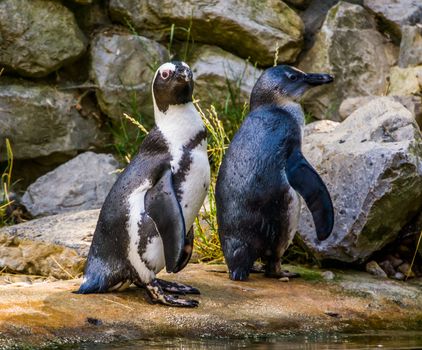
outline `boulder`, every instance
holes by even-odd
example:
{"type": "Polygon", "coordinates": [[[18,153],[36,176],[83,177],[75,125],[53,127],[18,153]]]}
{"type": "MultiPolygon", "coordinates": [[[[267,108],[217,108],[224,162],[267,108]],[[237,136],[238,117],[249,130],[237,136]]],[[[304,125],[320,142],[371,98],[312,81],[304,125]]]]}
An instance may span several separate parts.
{"type": "Polygon", "coordinates": [[[81,275],[86,257],[88,252],[100,210],[89,210],[80,212],[60,214],[33,220],[20,224],[0,229],[0,268],[10,272],[43,276],[51,276],[62,279],[67,279],[81,275]]]}
{"type": "Polygon", "coordinates": [[[43,77],[56,70],[65,64],[77,59],[85,51],[86,43],[84,36],[78,27],[73,14],[59,2],[42,0],[2,0],[0,4],[0,64],[26,77],[43,77]]]}
{"type": "MultiPolygon", "coordinates": [[[[412,95],[405,96],[388,96],[400,103],[410,111],[416,120],[420,128],[422,128],[422,98],[418,96],[412,95]]],[[[379,96],[361,96],[359,97],[355,97],[347,98],[343,100],[340,106],[339,111],[340,119],[344,120],[356,110],[365,104],[375,99],[379,98],[379,96]]]]}
{"type": "Polygon", "coordinates": [[[305,243],[319,259],[333,259],[351,263],[362,263],[372,254],[397,238],[399,232],[422,208],[422,144],[420,131],[411,113],[400,104],[387,97],[380,97],[359,108],[340,124],[323,127],[321,132],[311,123],[304,129],[313,128],[313,133],[305,133],[303,152],[306,157],[317,170],[327,185],[333,201],[335,212],[335,224],[331,236],[323,242],[318,242],[316,237],[312,219],[308,210],[303,206],[299,227],[300,234],[305,243]]]}
{"type": "Polygon", "coordinates": [[[282,1],[269,0],[241,2],[234,0],[217,0],[212,2],[201,0],[181,3],[173,0],[158,1],[150,0],[110,0],[110,12],[112,19],[126,25],[128,22],[144,35],[159,40],[170,36],[185,41],[190,38],[196,42],[218,46],[243,58],[251,58],[251,62],[266,66],[272,65],[278,47],[277,62],[294,62],[301,49],[303,40],[303,24],[299,16],[282,1]],[[176,25],[175,30],[171,31],[172,24],[176,25]]]}
{"type": "Polygon", "coordinates": [[[145,115],[153,116],[151,92],[151,84],[157,67],[169,59],[166,49],[161,45],[144,37],[123,32],[112,31],[103,31],[94,38],[91,49],[92,63],[91,76],[97,87],[97,97],[101,110],[112,119],[120,119],[124,112],[132,115],[135,111],[145,115]]]}
{"type": "Polygon", "coordinates": [[[391,68],[389,80],[388,95],[420,95],[422,91],[422,64],[421,66],[406,68],[402,68],[395,66],[391,68]]]}
{"type": "Polygon", "coordinates": [[[366,271],[371,274],[378,277],[386,278],[387,276],[386,272],[380,267],[376,261],[371,261],[367,263],[365,267],[366,271]]]}
{"type": "Polygon", "coordinates": [[[412,66],[422,65],[422,24],[415,26],[402,26],[402,38],[400,44],[399,60],[398,61],[399,67],[404,68],[412,66]]]}
{"type": "Polygon", "coordinates": [[[200,100],[202,106],[207,108],[212,103],[220,103],[224,106],[226,101],[231,102],[232,97],[237,105],[242,105],[249,102],[249,96],[256,81],[262,72],[247,61],[239,58],[217,47],[205,45],[195,51],[195,55],[190,64],[194,75],[195,85],[194,96],[200,100]]]}
{"type": "Polygon", "coordinates": [[[348,97],[367,95],[382,95],[385,89],[388,73],[393,60],[392,45],[378,32],[374,18],[361,6],[344,2],[340,2],[330,9],[319,33],[317,34],[315,44],[304,57],[299,66],[303,70],[309,72],[321,72],[330,73],[335,76],[334,83],[314,88],[307,93],[304,99],[305,109],[318,119],[329,119],[339,121],[340,117],[338,111],[341,101],[348,97]]]}
{"type": "Polygon", "coordinates": [[[117,177],[116,171],[118,167],[118,163],[111,154],[96,154],[92,152],[85,152],[58,167],[54,170],[41,177],[29,186],[22,198],[22,203],[33,217],[52,215],[65,212],[100,208],[117,177]]]}
{"type": "Polygon", "coordinates": [[[414,25],[422,22],[422,3],[418,0],[375,0],[364,0],[364,6],[376,15],[379,21],[381,22],[384,29],[397,38],[400,39],[403,25],[414,25]]]}
{"type": "MultiPolygon", "coordinates": [[[[108,136],[99,129],[93,118],[83,117],[79,111],[79,96],[69,90],[60,91],[56,88],[45,85],[37,85],[19,81],[9,82],[5,81],[0,84],[0,148],[5,144],[5,138],[9,138],[12,144],[15,159],[30,159],[60,153],[70,155],[75,155],[77,151],[86,150],[104,146],[108,136]]],[[[6,160],[6,152],[0,151],[0,161],[6,160]]]]}

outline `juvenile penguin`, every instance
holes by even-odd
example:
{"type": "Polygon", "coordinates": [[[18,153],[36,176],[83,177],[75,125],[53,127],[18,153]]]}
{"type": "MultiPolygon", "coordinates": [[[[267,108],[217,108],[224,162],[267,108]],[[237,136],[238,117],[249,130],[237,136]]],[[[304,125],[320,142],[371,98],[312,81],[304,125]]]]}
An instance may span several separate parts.
{"type": "Polygon", "coordinates": [[[199,294],[198,289],[177,283],[167,282],[156,278],[156,274],[166,266],[167,272],[175,273],[184,268],[191,256],[193,243],[193,223],[206,195],[210,179],[210,171],[207,153],[206,129],[192,102],[193,82],[192,72],[185,62],[174,61],[161,65],[155,74],[152,85],[154,108],[155,126],[144,139],[139,152],[120,175],[107,197],[102,207],[92,241],[84,274],[83,282],[78,293],[99,293],[124,289],[132,283],[145,288],[153,301],[171,306],[194,307],[198,305],[197,301],[178,298],[164,292],[178,294],[199,294]]]}
{"type": "Polygon", "coordinates": [[[219,235],[231,280],[246,280],[255,260],[261,258],[265,265],[265,274],[269,277],[283,277],[287,273],[281,270],[281,257],[293,239],[297,227],[300,211],[300,201],[297,192],[303,197],[312,214],[318,239],[323,240],[329,236],[332,230],[334,219],[332,202],[328,191],[321,178],[304,157],[301,151],[301,147],[304,122],[304,113],[298,101],[307,90],[315,86],[332,82],[334,78],[327,74],[308,74],[287,65],[280,65],[266,70],[257,81],[251,93],[249,114],[234,137],[226,153],[219,171],[216,187],[216,200],[219,235]]]}

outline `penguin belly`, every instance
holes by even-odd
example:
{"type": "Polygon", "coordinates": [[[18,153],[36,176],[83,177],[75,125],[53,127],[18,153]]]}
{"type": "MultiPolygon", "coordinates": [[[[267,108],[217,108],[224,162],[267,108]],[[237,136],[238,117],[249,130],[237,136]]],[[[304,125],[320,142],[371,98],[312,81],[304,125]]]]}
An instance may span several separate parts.
{"type": "Polygon", "coordinates": [[[185,221],[186,231],[189,231],[202,205],[207,194],[210,182],[210,168],[206,148],[206,140],[204,140],[195,148],[190,152],[191,161],[190,165],[185,175],[184,181],[180,183],[180,203],[183,213],[185,221]]]}
{"type": "Polygon", "coordinates": [[[296,191],[290,186],[286,196],[287,210],[281,212],[280,215],[284,216],[284,227],[281,234],[279,247],[278,248],[278,255],[281,257],[290,245],[296,233],[299,221],[300,215],[301,203],[300,198],[296,191]]]}

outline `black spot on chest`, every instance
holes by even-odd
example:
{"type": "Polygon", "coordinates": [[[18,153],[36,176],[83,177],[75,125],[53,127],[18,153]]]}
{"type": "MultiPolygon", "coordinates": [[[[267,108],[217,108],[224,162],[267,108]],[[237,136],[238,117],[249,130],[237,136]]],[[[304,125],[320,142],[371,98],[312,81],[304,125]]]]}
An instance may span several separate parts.
{"type": "Polygon", "coordinates": [[[203,129],[194,136],[187,144],[183,146],[183,151],[182,156],[178,164],[179,166],[178,170],[173,176],[176,194],[179,201],[180,201],[183,194],[182,189],[182,184],[186,179],[186,177],[190,169],[192,162],[192,150],[196,148],[202,141],[206,139],[207,135],[206,131],[207,130],[203,129]]]}

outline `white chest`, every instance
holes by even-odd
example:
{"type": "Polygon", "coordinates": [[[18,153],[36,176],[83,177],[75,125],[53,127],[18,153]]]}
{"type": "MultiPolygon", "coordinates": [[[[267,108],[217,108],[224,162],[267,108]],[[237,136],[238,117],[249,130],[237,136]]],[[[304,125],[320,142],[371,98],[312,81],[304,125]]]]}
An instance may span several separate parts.
{"type": "Polygon", "coordinates": [[[189,230],[193,223],[202,205],[207,194],[210,182],[210,168],[206,148],[206,141],[204,141],[191,151],[191,163],[184,180],[181,184],[181,198],[180,205],[181,205],[185,220],[186,230],[189,230]]]}
{"type": "Polygon", "coordinates": [[[167,112],[163,113],[157,110],[155,112],[156,123],[168,144],[170,154],[172,158],[171,165],[173,174],[184,172],[179,185],[180,201],[185,220],[186,230],[189,230],[193,223],[195,218],[198,213],[207,193],[210,180],[210,168],[207,155],[207,144],[206,139],[202,141],[193,148],[189,150],[189,162],[188,166],[181,161],[183,157],[186,157],[186,151],[185,147],[201,133],[204,129],[204,125],[198,113],[192,103],[182,105],[169,106],[167,112]],[[186,166],[185,170],[182,166],[186,166]]]}

